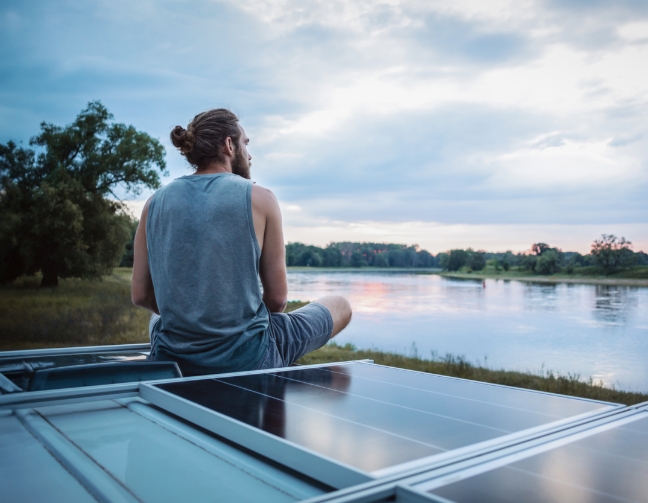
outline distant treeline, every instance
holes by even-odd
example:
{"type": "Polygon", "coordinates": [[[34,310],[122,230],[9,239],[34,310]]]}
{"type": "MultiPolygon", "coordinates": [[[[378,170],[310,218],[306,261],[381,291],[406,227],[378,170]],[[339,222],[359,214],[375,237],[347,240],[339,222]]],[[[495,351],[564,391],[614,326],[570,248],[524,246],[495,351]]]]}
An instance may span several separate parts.
{"type": "Polygon", "coordinates": [[[299,243],[290,243],[286,245],[286,262],[288,266],[335,267],[398,267],[402,268],[411,267],[436,267],[435,257],[426,250],[420,250],[417,244],[412,246],[398,244],[343,242],[336,242],[322,248],[316,246],[299,243]]]}
{"type": "MultiPolygon", "coordinates": [[[[436,268],[451,272],[462,271],[466,272],[487,270],[502,271],[513,270],[535,274],[548,275],[562,272],[570,274],[575,272],[591,273],[602,272],[608,274],[638,266],[648,266],[648,254],[641,251],[637,252],[632,251],[630,242],[623,238],[619,239],[612,235],[603,235],[601,239],[595,240],[589,254],[583,255],[577,252],[564,252],[560,249],[544,243],[534,243],[528,252],[514,253],[510,251],[502,252],[487,252],[483,250],[465,249],[454,249],[434,255],[416,245],[379,243],[341,242],[331,243],[324,248],[297,242],[286,244],[286,265],[291,266],[322,267],[347,267],[360,268],[364,267],[399,268],[436,268]],[[583,270],[590,267],[590,271],[583,270]]],[[[120,266],[133,267],[133,241],[137,225],[136,221],[131,224],[131,240],[126,246],[125,253],[121,259],[120,266]]]]}
{"type": "Polygon", "coordinates": [[[631,248],[631,242],[613,235],[604,235],[592,243],[590,253],[586,255],[575,252],[564,252],[558,248],[552,247],[545,243],[536,243],[532,245],[530,252],[514,254],[510,251],[499,253],[459,249],[451,250],[446,253],[439,253],[435,258],[437,266],[448,271],[481,271],[488,265],[497,271],[501,270],[508,271],[512,268],[537,274],[548,275],[563,272],[571,274],[578,268],[594,268],[606,274],[610,274],[636,266],[648,266],[648,254],[641,252],[634,252],[631,248]]]}
{"type": "Polygon", "coordinates": [[[571,274],[577,269],[590,266],[606,273],[612,273],[635,266],[648,266],[648,253],[632,251],[630,242],[623,238],[619,239],[612,235],[603,235],[601,239],[595,240],[592,245],[591,253],[586,255],[575,252],[564,252],[545,243],[534,243],[529,252],[515,253],[510,251],[493,253],[481,250],[465,249],[454,249],[434,255],[416,245],[411,246],[398,244],[346,242],[338,242],[332,243],[323,248],[299,243],[290,243],[286,245],[286,262],[288,266],[333,267],[361,267],[438,268],[448,271],[481,271],[488,266],[496,271],[508,271],[512,269],[546,275],[564,272],[571,274]]]}

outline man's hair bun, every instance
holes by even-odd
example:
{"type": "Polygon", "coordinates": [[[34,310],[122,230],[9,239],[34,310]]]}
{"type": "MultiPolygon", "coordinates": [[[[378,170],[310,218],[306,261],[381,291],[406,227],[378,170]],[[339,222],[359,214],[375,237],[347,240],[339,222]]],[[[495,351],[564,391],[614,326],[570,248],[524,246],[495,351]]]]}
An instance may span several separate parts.
{"type": "Polygon", "coordinates": [[[190,153],[195,143],[195,139],[193,133],[180,126],[176,126],[172,131],[170,136],[173,144],[176,147],[184,154],[190,153]]]}
{"type": "Polygon", "coordinates": [[[229,110],[220,108],[208,110],[195,116],[186,129],[178,125],[170,132],[170,137],[174,146],[178,148],[192,166],[198,171],[203,170],[213,162],[224,162],[225,158],[222,149],[229,136],[237,149],[241,135],[241,130],[238,124],[238,117],[229,110]]]}

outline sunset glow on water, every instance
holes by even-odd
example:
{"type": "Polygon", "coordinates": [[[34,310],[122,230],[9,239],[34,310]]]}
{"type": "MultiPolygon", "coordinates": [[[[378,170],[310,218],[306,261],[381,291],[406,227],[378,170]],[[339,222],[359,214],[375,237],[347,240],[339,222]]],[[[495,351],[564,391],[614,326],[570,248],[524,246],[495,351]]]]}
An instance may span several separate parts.
{"type": "Polygon", "coordinates": [[[373,348],[430,358],[432,353],[462,355],[472,362],[486,363],[488,367],[537,372],[549,370],[563,374],[579,374],[583,379],[591,376],[597,381],[631,391],[648,391],[648,288],[565,284],[551,285],[498,280],[472,281],[447,279],[436,275],[362,272],[291,272],[289,276],[289,299],[294,300],[314,300],[321,296],[336,293],[347,296],[354,310],[352,324],[335,339],[341,344],[351,343],[360,348],[373,348]]]}

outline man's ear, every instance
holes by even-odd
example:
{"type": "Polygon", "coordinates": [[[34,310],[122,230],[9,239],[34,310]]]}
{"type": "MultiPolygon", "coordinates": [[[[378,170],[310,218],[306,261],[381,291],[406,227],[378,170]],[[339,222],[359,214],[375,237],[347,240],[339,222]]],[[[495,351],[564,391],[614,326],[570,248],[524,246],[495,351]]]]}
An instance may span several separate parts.
{"type": "Polygon", "coordinates": [[[235,151],[234,149],[234,145],[231,137],[227,137],[225,141],[224,148],[224,153],[227,155],[231,155],[233,156],[235,151]]]}

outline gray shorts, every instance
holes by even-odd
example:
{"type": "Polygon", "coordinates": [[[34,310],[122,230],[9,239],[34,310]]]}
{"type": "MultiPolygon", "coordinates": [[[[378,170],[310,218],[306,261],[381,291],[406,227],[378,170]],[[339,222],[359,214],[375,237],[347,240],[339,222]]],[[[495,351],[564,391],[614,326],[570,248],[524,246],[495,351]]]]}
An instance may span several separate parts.
{"type": "Polygon", "coordinates": [[[331,337],[333,326],[333,319],[328,309],[320,303],[312,302],[305,306],[289,313],[270,313],[268,330],[269,344],[266,353],[255,370],[290,366],[297,360],[306,354],[325,345],[331,337]]]}
{"type": "MultiPolygon", "coordinates": [[[[326,344],[331,336],[333,328],[333,319],[328,309],[320,303],[312,302],[305,306],[289,313],[270,313],[267,331],[269,338],[268,347],[259,364],[252,370],[290,366],[297,360],[306,354],[326,344]]],[[[159,315],[154,314],[151,318],[149,325],[149,336],[152,335],[154,326],[160,319],[159,315]]],[[[154,354],[154,343],[152,339],[152,351],[154,354]]]]}

